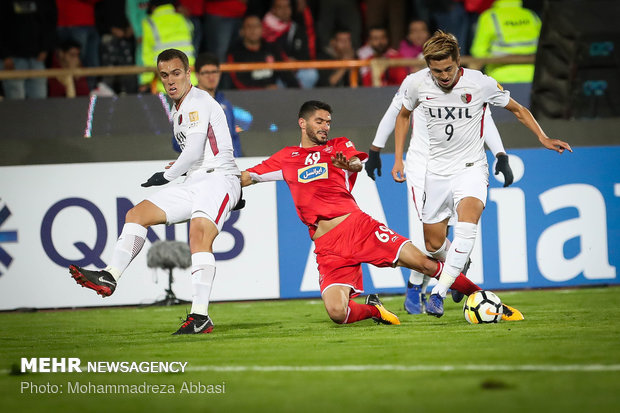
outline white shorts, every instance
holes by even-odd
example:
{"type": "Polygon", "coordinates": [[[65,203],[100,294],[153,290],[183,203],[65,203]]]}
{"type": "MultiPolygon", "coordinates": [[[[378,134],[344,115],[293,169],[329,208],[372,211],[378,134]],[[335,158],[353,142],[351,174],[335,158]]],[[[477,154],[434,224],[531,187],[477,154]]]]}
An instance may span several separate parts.
{"type": "Polygon", "coordinates": [[[422,221],[427,224],[431,224],[440,222],[456,214],[456,209],[461,199],[468,197],[473,197],[482,201],[483,205],[486,205],[488,181],[488,168],[486,164],[470,166],[457,174],[446,176],[437,175],[430,172],[426,173],[424,200],[422,210],[422,221]]]}
{"type": "Polygon", "coordinates": [[[199,217],[206,218],[213,222],[220,231],[230,212],[240,199],[241,193],[240,180],[238,176],[216,172],[209,173],[202,171],[196,171],[181,184],[171,184],[146,199],[154,204],[165,212],[168,225],[182,222],[199,217]]]}

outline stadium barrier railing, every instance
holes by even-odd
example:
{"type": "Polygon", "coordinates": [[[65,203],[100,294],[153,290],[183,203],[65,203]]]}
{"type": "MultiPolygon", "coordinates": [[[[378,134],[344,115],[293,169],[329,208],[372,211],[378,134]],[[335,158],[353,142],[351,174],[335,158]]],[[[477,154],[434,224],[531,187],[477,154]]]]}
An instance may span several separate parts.
{"type": "MultiPolygon", "coordinates": [[[[424,59],[417,59],[403,58],[395,59],[377,58],[368,60],[333,60],[295,61],[266,63],[262,62],[252,63],[224,63],[220,65],[221,72],[239,72],[268,69],[275,70],[296,70],[312,68],[319,69],[348,69],[350,87],[355,88],[359,86],[359,75],[358,70],[363,67],[370,67],[373,87],[381,87],[381,76],[388,68],[396,66],[404,66],[422,68],[426,66],[424,59]]],[[[70,81],[72,77],[87,77],[130,75],[137,75],[148,72],[156,73],[156,67],[130,66],[103,66],[99,67],[84,67],[68,69],[20,70],[0,70],[0,80],[39,78],[43,77],[48,78],[54,77],[65,78],[63,83],[68,84],[66,97],[72,98],[76,96],[74,83],[70,81]]],[[[535,62],[535,55],[527,55],[525,56],[508,56],[493,58],[476,58],[469,56],[461,56],[461,65],[474,69],[481,69],[488,64],[530,64],[535,62]]]]}

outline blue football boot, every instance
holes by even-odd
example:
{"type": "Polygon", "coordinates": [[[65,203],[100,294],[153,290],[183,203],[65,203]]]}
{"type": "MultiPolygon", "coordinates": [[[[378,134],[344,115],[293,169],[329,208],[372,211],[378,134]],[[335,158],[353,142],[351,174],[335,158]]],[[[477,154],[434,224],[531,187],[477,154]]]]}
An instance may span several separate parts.
{"type": "Polygon", "coordinates": [[[423,298],[424,294],[422,294],[421,285],[415,285],[408,283],[404,305],[404,309],[410,314],[420,314],[424,313],[424,307],[423,298]]]}
{"type": "Polygon", "coordinates": [[[444,314],[443,301],[444,299],[438,294],[431,294],[426,304],[426,313],[434,316],[439,318],[444,314]]]}

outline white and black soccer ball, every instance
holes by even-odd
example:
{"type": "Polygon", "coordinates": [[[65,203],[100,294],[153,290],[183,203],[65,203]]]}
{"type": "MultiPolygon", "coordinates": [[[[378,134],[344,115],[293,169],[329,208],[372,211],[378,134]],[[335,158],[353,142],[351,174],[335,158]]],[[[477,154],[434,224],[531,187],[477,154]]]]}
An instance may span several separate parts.
{"type": "Polygon", "coordinates": [[[464,304],[463,310],[465,319],[471,324],[492,323],[496,323],[501,320],[503,312],[503,308],[501,300],[497,295],[490,291],[481,290],[469,295],[464,304]]]}

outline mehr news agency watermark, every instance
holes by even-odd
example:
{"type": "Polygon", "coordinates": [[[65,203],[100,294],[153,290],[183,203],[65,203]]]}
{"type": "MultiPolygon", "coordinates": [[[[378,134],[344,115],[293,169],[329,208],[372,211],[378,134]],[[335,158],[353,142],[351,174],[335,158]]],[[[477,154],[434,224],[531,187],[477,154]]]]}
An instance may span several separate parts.
{"type": "MultiPolygon", "coordinates": [[[[63,384],[47,383],[35,383],[31,381],[21,381],[19,390],[21,394],[178,394],[194,394],[217,395],[226,393],[226,382],[205,384],[199,381],[185,381],[178,383],[157,384],[144,382],[139,384],[124,384],[120,383],[110,384],[99,384],[88,381],[71,380],[63,384]]],[[[170,362],[162,361],[89,361],[84,365],[80,358],[42,358],[21,358],[21,367],[14,366],[14,374],[39,373],[166,373],[178,374],[185,373],[188,362],[174,361],[170,362]]]]}

